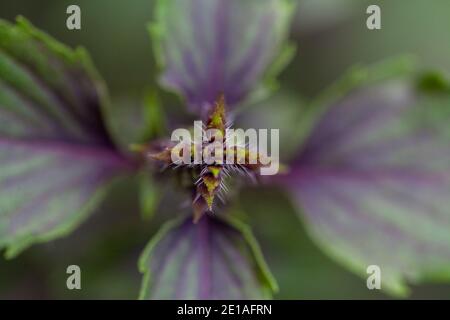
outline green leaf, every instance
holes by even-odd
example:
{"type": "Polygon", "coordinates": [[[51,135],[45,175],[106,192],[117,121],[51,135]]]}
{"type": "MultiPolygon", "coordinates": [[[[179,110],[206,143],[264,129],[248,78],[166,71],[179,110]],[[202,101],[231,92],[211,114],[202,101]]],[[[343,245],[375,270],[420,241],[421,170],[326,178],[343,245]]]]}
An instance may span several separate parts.
{"type": "Polygon", "coordinates": [[[0,247],[7,247],[6,256],[12,257],[34,242],[44,242],[69,233],[92,212],[114,178],[131,168],[130,163],[116,149],[107,132],[106,125],[102,119],[102,111],[108,104],[106,89],[94,69],[86,52],[81,49],[71,50],[36,29],[23,18],[19,18],[15,26],[0,20],[0,229],[0,247]]]}
{"type": "Polygon", "coordinates": [[[162,197],[162,187],[152,176],[149,172],[144,172],[140,174],[139,181],[140,187],[139,192],[141,213],[142,217],[146,220],[150,220],[154,215],[157,209],[159,204],[162,197]]]}
{"type": "Polygon", "coordinates": [[[139,263],[139,269],[144,275],[140,295],[140,299],[263,299],[270,298],[273,291],[277,289],[275,281],[268,270],[258,246],[249,229],[238,222],[209,215],[205,215],[197,224],[192,223],[192,217],[183,218],[171,221],[165,224],[149,243],[142,254],[139,263]]]}
{"type": "Polygon", "coordinates": [[[148,89],[142,97],[136,98],[128,96],[118,96],[113,99],[112,107],[108,109],[108,115],[111,125],[111,132],[118,144],[125,153],[132,153],[130,149],[130,145],[147,143],[151,140],[162,136],[166,130],[166,120],[162,108],[161,102],[156,89],[148,89]]]}
{"type": "Polygon", "coordinates": [[[145,97],[144,108],[145,126],[146,130],[143,136],[147,139],[155,138],[161,136],[165,132],[166,128],[166,120],[164,117],[164,113],[162,109],[162,104],[156,89],[147,91],[145,97]]]}
{"type": "Polygon", "coordinates": [[[367,66],[359,65],[355,65],[348,70],[342,77],[325,89],[322,93],[303,108],[301,108],[296,120],[298,124],[296,131],[291,139],[296,140],[300,149],[302,148],[314,127],[318,122],[326,111],[331,107],[332,103],[341,99],[350,92],[359,88],[390,79],[395,78],[404,78],[410,76],[414,72],[416,65],[416,61],[415,57],[408,55],[404,55],[391,58],[367,66]]]}
{"type": "Polygon", "coordinates": [[[191,111],[202,113],[205,107],[214,103],[220,94],[223,94],[230,108],[248,101],[263,98],[277,86],[275,78],[295,54],[295,46],[286,43],[291,19],[295,3],[290,0],[163,0],[156,3],[156,21],[149,27],[158,62],[163,72],[159,81],[164,87],[177,93],[185,99],[191,111]]]}
{"type": "Polygon", "coordinates": [[[286,186],[313,237],[323,250],[360,275],[367,277],[366,268],[370,265],[378,265],[381,269],[382,288],[392,294],[405,295],[409,290],[407,284],[428,280],[450,281],[450,129],[450,95],[442,78],[432,86],[423,86],[423,78],[410,73],[408,77],[387,79],[369,84],[362,83],[329,104],[319,121],[315,125],[293,163],[291,172],[283,178],[286,186]]]}

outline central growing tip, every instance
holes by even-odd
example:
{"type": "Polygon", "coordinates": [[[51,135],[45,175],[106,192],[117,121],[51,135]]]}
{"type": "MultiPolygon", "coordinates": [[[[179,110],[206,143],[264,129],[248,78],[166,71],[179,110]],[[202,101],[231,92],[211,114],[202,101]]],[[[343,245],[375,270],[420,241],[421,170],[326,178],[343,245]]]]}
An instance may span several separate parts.
{"type": "Polygon", "coordinates": [[[273,165],[274,159],[268,157],[257,151],[257,147],[251,140],[246,144],[246,133],[241,129],[233,130],[227,119],[225,97],[221,94],[207,116],[206,122],[196,121],[192,130],[182,129],[177,129],[172,133],[171,143],[167,143],[162,149],[156,152],[147,150],[145,154],[149,159],[158,161],[179,171],[187,171],[192,180],[188,187],[192,192],[193,221],[197,222],[206,212],[212,212],[217,198],[224,202],[225,194],[228,190],[225,181],[235,174],[248,177],[255,181],[257,172],[273,165]],[[194,138],[192,139],[191,131],[194,131],[194,138]],[[175,146],[173,140],[178,142],[175,146]]]}

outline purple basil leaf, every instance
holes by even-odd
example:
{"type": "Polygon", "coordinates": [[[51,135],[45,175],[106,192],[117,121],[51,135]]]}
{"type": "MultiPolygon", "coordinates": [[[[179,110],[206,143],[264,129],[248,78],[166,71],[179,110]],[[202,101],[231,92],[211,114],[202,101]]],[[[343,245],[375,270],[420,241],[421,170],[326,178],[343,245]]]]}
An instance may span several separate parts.
{"type": "Polygon", "coordinates": [[[425,93],[417,89],[417,85],[405,80],[392,80],[356,89],[329,107],[327,111],[315,127],[285,180],[290,191],[305,217],[305,223],[318,243],[331,255],[354,271],[367,277],[366,268],[370,265],[378,265],[381,269],[381,287],[395,294],[406,294],[408,290],[406,283],[430,278],[449,280],[450,273],[450,93],[425,93]]]}
{"type": "Polygon", "coordinates": [[[284,46],[294,5],[292,1],[288,0],[158,0],[156,22],[150,27],[157,53],[157,58],[163,69],[161,82],[164,86],[177,92],[186,99],[191,110],[198,112],[215,101],[221,93],[224,93],[228,104],[233,106],[247,98],[259,97],[275,86],[274,78],[289,60],[293,53],[293,46],[284,46]]]}
{"type": "Polygon", "coordinates": [[[190,217],[168,222],[148,244],[139,261],[139,267],[144,276],[140,294],[141,299],[261,299],[270,298],[272,291],[276,289],[276,285],[266,266],[255,240],[248,229],[240,224],[212,216],[206,215],[195,225],[190,217]]]}
{"type": "Polygon", "coordinates": [[[40,32],[23,19],[18,19],[16,26],[0,20],[0,247],[7,247],[7,256],[13,256],[32,243],[46,241],[70,232],[75,227],[90,213],[112,179],[128,166],[127,162],[115,149],[102,120],[101,109],[106,101],[105,89],[95,72],[86,53],[81,50],[73,51],[40,32]]]}

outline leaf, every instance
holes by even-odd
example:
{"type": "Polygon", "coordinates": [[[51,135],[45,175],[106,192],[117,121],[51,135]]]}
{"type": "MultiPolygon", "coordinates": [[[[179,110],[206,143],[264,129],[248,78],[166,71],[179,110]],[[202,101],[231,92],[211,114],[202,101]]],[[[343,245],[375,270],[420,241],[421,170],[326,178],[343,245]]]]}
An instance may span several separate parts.
{"type": "Polygon", "coordinates": [[[162,104],[156,89],[148,91],[145,96],[144,113],[145,117],[146,129],[147,130],[144,135],[144,139],[148,139],[155,138],[162,136],[166,130],[166,120],[164,116],[164,112],[162,108],[162,104]]]}
{"type": "Polygon", "coordinates": [[[143,171],[139,176],[139,194],[140,206],[142,218],[146,220],[150,220],[155,214],[162,197],[163,192],[162,190],[163,186],[160,185],[158,181],[156,181],[149,172],[143,171]]]}
{"type": "Polygon", "coordinates": [[[133,144],[144,144],[163,135],[166,131],[166,120],[162,108],[161,102],[155,89],[150,89],[141,97],[120,96],[113,99],[112,107],[108,109],[108,115],[110,118],[111,135],[115,138],[116,145],[117,143],[124,153],[135,154],[130,147],[133,144]]]}
{"type": "Polygon", "coordinates": [[[220,94],[224,94],[228,105],[234,106],[246,99],[259,98],[275,87],[274,78],[284,67],[293,55],[294,47],[286,44],[287,33],[295,3],[289,0],[164,0],[157,3],[155,23],[150,28],[158,61],[163,70],[161,82],[163,86],[180,94],[186,99],[191,111],[202,112],[205,106],[211,106],[220,94]]]}
{"type": "Polygon", "coordinates": [[[417,82],[404,79],[392,80],[353,89],[330,106],[316,125],[293,165],[291,173],[283,179],[304,216],[306,225],[323,249],[354,271],[367,278],[366,268],[370,265],[377,265],[381,268],[382,288],[394,294],[404,295],[408,292],[407,283],[430,279],[450,280],[450,145],[450,96],[447,91],[430,93],[418,90],[417,82]]]}
{"type": "Polygon", "coordinates": [[[102,119],[102,109],[107,103],[106,92],[87,55],[82,49],[73,51],[38,31],[23,18],[19,18],[15,26],[0,20],[0,225],[0,247],[7,247],[7,256],[12,257],[34,242],[44,242],[66,234],[76,227],[95,207],[111,180],[130,166],[127,160],[117,152],[102,119]]]}
{"type": "Polygon", "coordinates": [[[276,290],[276,285],[266,266],[256,242],[248,228],[236,222],[208,215],[194,225],[191,217],[183,218],[166,223],[149,243],[142,254],[139,263],[139,269],[144,275],[140,295],[140,299],[259,299],[270,298],[272,291],[276,290]]]}
{"type": "Polygon", "coordinates": [[[355,65],[348,70],[340,79],[324,90],[319,96],[314,99],[304,108],[300,108],[299,116],[294,119],[298,124],[290,139],[297,142],[299,149],[301,149],[316,124],[334,103],[343,98],[346,94],[363,86],[368,86],[395,78],[404,78],[410,76],[417,67],[417,62],[415,57],[410,55],[399,55],[367,66],[359,65],[355,65]]]}

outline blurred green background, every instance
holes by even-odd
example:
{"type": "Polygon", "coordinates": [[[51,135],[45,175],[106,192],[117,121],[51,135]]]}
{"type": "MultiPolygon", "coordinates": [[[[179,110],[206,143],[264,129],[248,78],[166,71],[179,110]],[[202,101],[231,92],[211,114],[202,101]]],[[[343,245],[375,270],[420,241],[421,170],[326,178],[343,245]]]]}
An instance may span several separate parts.
{"type": "MultiPolygon", "coordinates": [[[[281,90],[273,97],[281,107],[276,115],[270,112],[270,101],[248,109],[247,118],[258,119],[260,125],[276,126],[283,123],[281,134],[288,136],[288,127],[295,127],[291,115],[299,111],[303,101],[313,97],[339,77],[349,67],[358,63],[369,63],[394,55],[409,53],[418,56],[424,68],[437,68],[449,75],[450,69],[450,0],[398,0],[392,1],[334,0],[298,0],[298,7],[290,38],[297,43],[298,51],[293,61],[281,75],[281,90]],[[369,4],[379,4],[382,11],[382,30],[370,31],[366,28],[366,9],[369,4]],[[268,110],[268,116],[261,115],[261,110],[268,110]]],[[[78,230],[68,237],[44,245],[36,245],[10,262],[0,258],[0,299],[30,298],[43,299],[133,299],[137,297],[140,284],[140,276],[136,267],[138,255],[163,220],[180,209],[169,199],[162,199],[158,212],[152,221],[142,221],[139,211],[136,181],[131,179],[118,184],[105,203],[78,230]],[[80,265],[82,272],[82,290],[66,290],[66,267],[71,264],[80,265]]],[[[107,0],[68,1],[64,0],[2,0],[0,4],[0,18],[12,21],[18,15],[23,15],[38,27],[70,46],[83,45],[90,52],[97,67],[105,79],[115,101],[131,101],[130,108],[136,107],[145,90],[155,86],[156,70],[146,26],[151,19],[154,0],[111,1],[107,0]],[[71,4],[80,5],[82,13],[82,29],[77,31],[66,30],[66,7],[71,4]]],[[[238,200],[245,213],[245,218],[252,227],[281,289],[275,298],[286,299],[348,299],[357,298],[370,299],[389,298],[381,292],[367,290],[365,280],[347,271],[323,254],[309,238],[286,198],[275,190],[247,190],[238,200]]],[[[450,298],[450,285],[425,284],[420,286],[413,285],[411,298],[450,298]]],[[[180,110],[179,101],[168,95],[163,95],[163,104],[170,110],[180,110]]],[[[287,150],[294,144],[287,139],[287,150]]]]}

